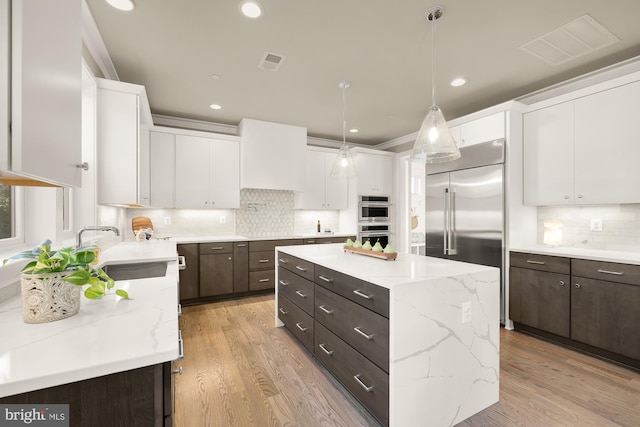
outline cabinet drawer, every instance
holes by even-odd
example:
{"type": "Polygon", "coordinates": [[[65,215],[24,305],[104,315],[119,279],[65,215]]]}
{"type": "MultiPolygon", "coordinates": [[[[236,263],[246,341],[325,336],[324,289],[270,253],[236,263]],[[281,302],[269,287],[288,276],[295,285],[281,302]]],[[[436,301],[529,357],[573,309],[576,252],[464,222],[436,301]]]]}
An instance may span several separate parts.
{"type": "Polygon", "coordinates": [[[275,269],[275,251],[259,251],[257,252],[249,252],[249,270],[271,269],[275,269]]]}
{"type": "Polygon", "coordinates": [[[199,251],[200,255],[203,255],[219,253],[228,253],[233,252],[233,242],[225,242],[221,243],[215,242],[210,243],[199,243],[199,251]]]}
{"type": "Polygon", "coordinates": [[[389,375],[372,363],[327,329],[316,320],[315,325],[315,339],[314,354],[341,383],[377,418],[385,425],[389,425],[389,375]]]}
{"type": "Polygon", "coordinates": [[[287,254],[286,253],[278,252],[278,265],[310,281],[314,281],[314,264],[310,262],[301,259],[287,254]]]}
{"type": "Polygon", "coordinates": [[[285,325],[303,344],[309,351],[313,352],[314,334],[314,321],[312,317],[301,309],[280,293],[278,296],[278,317],[285,325]]]}
{"type": "Polygon", "coordinates": [[[315,286],[315,319],[341,338],[386,372],[389,368],[389,320],[386,318],[320,286],[315,286]]]}
{"type": "Polygon", "coordinates": [[[249,241],[249,252],[258,251],[275,251],[275,246],[285,246],[298,245],[302,244],[302,239],[279,239],[275,240],[269,240],[249,241]]]}
{"type": "Polygon", "coordinates": [[[634,285],[640,285],[640,266],[626,264],[587,260],[571,259],[572,276],[577,276],[634,285]]]}
{"type": "Polygon", "coordinates": [[[249,272],[249,291],[255,291],[269,289],[275,289],[275,270],[270,270],[253,271],[249,272]]]}
{"type": "Polygon", "coordinates": [[[315,276],[315,283],[341,295],[385,317],[389,318],[389,290],[385,288],[369,283],[335,271],[327,268],[316,265],[314,270],[315,276]]]}
{"type": "Polygon", "coordinates": [[[510,266],[525,268],[563,274],[569,274],[571,266],[571,259],[569,258],[524,253],[514,252],[510,252],[510,266]]]}
{"type": "Polygon", "coordinates": [[[314,283],[306,279],[299,276],[292,272],[281,267],[279,267],[278,274],[278,290],[293,302],[309,314],[313,316],[314,312],[314,283]]]}

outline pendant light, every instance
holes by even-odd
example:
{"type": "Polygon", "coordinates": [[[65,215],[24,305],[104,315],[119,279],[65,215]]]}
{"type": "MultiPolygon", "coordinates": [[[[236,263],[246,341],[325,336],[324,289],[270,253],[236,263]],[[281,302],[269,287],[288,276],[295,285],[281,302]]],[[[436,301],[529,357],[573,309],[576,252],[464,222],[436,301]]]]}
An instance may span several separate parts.
{"type": "Polygon", "coordinates": [[[331,178],[355,178],[357,175],[353,159],[349,148],[346,143],[346,89],[351,86],[348,82],[344,81],[339,83],[338,87],[342,90],[342,102],[343,106],[342,121],[342,130],[343,140],[341,148],[340,148],[330,174],[331,178]]]}
{"type": "Polygon", "coordinates": [[[432,71],[431,75],[432,79],[432,105],[429,109],[428,113],[422,124],[416,139],[412,154],[412,160],[433,163],[446,162],[460,158],[461,154],[452,137],[441,110],[436,103],[435,70],[435,38],[436,20],[442,16],[443,12],[442,7],[436,7],[425,12],[425,18],[432,23],[432,71]]]}

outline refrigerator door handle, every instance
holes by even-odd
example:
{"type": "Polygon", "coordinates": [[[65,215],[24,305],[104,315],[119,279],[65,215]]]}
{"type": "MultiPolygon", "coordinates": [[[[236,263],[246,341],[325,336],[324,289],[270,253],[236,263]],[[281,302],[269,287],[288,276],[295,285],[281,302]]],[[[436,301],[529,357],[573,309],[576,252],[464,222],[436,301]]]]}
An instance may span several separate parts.
{"type": "Polygon", "coordinates": [[[448,213],[449,217],[448,240],[448,251],[447,251],[449,255],[457,255],[457,250],[455,247],[455,234],[456,230],[455,213],[456,206],[455,205],[455,187],[452,186],[449,190],[449,209],[448,213]]]}
{"type": "Polygon", "coordinates": [[[448,229],[449,231],[448,222],[449,217],[448,213],[449,211],[448,207],[449,191],[448,187],[445,187],[443,197],[443,254],[446,255],[448,254],[448,229]]]}

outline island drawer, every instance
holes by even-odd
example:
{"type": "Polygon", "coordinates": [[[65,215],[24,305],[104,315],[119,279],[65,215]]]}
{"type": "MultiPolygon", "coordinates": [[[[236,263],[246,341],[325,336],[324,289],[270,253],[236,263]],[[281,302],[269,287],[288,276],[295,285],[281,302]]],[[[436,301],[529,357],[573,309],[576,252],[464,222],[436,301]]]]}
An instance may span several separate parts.
{"type": "Polygon", "coordinates": [[[199,243],[199,251],[200,255],[203,255],[219,253],[229,253],[233,252],[233,242],[226,242],[220,243],[215,242],[211,243],[199,243]]]}
{"type": "Polygon", "coordinates": [[[309,351],[313,352],[314,336],[314,321],[312,317],[297,306],[281,293],[278,293],[278,317],[285,325],[303,344],[309,351]]]}
{"type": "Polygon", "coordinates": [[[321,324],[315,321],[315,339],[314,354],[327,368],[369,411],[385,425],[389,425],[389,375],[372,363],[321,324]]]}
{"type": "Polygon", "coordinates": [[[249,252],[249,270],[270,269],[275,269],[275,251],[259,251],[257,252],[249,252]]]}
{"type": "Polygon", "coordinates": [[[572,276],[576,276],[626,284],[636,285],[640,285],[640,265],[633,265],[617,263],[577,259],[571,259],[572,276]]]}
{"type": "Polygon", "coordinates": [[[253,271],[249,272],[249,291],[256,291],[275,288],[275,270],[264,270],[260,271],[253,271]]]}
{"type": "Polygon", "coordinates": [[[314,281],[314,264],[310,262],[287,254],[282,252],[278,252],[277,259],[278,257],[278,265],[301,276],[310,281],[314,281]]]}
{"type": "Polygon", "coordinates": [[[373,284],[321,266],[316,265],[314,269],[315,273],[315,283],[321,286],[339,294],[387,318],[389,317],[389,290],[385,288],[373,284]]]}
{"type": "Polygon", "coordinates": [[[510,252],[510,266],[563,274],[570,274],[571,264],[570,258],[559,257],[553,256],[532,254],[516,252],[510,252]]]}
{"type": "Polygon", "coordinates": [[[313,316],[314,312],[314,283],[282,267],[279,267],[278,274],[278,289],[280,293],[285,295],[290,300],[309,314],[313,316]]]}
{"type": "Polygon", "coordinates": [[[345,341],[386,372],[389,370],[389,320],[386,318],[320,286],[315,287],[315,319],[345,341]]]}
{"type": "Polygon", "coordinates": [[[279,239],[275,240],[267,240],[249,241],[249,252],[258,251],[269,251],[274,252],[276,246],[284,246],[301,245],[304,241],[301,239],[279,239]]]}

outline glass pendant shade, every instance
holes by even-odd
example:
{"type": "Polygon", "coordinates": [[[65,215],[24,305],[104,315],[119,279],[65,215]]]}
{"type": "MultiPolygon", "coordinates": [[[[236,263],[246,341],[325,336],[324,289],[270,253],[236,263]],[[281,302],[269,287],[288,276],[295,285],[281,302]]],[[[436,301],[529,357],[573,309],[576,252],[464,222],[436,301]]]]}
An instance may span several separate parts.
{"type": "Polygon", "coordinates": [[[437,105],[433,105],[430,109],[419,130],[411,156],[413,160],[429,163],[435,163],[451,161],[460,158],[461,154],[453,138],[447,125],[441,110],[437,105]]]}
{"type": "Polygon", "coordinates": [[[353,158],[351,155],[351,151],[347,145],[343,144],[337,154],[337,156],[330,173],[330,176],[334,178],[355,178],[357,175],[353,158]]]}

